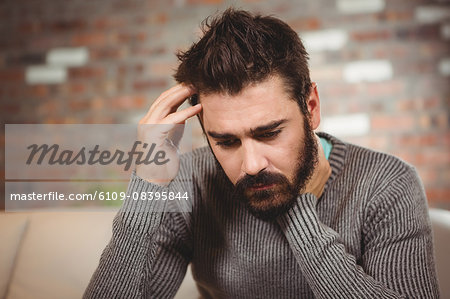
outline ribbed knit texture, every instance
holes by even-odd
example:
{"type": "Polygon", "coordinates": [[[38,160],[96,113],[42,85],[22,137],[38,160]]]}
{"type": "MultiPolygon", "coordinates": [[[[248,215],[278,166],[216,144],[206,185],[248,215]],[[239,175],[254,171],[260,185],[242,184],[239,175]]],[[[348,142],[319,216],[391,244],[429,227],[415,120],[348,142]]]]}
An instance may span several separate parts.
{"type": "MultiPolygon", "coordinates": [[[[192,213],[155,212],[155,202],[127,200],[113,222],[113,237],[103,253],[98,267],[85,293],[85,298],[170,298],[174,296],[185,275],[187,265],[191,263],[194,277],[203,298],[439,298],[434,264],[431,228],[424,191],[416,172],[411,166],[392,156],[344,143],[328,134],[319,134],[330,140],[333,146],[329,161],[333,171],[326,184],[324,193],[320,199],[311,194],[301,194],[292,209],[273,222],[264,222],[252,216],[239,201],[231,197],[232,187],[222,171],[218,169],[209,148],[202,148],[183,157],[179,176],[168,186],[169,190],[191,190],[192,213]]],[[[127,192],[162,191],[167,189],[150,184],[133,175],[127,192]]],[[[175,204],[167,201],[166,205],[175,204]]]]}

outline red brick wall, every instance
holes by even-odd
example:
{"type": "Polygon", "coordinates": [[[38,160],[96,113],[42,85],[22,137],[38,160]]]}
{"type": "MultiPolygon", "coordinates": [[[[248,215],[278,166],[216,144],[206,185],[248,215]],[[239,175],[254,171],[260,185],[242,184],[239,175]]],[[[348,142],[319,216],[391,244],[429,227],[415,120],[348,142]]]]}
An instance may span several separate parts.
{"type": "MultiPolygon", "coordinates": [[[[198,24],[206,16],[228,6],[228,2],[217,0],[149,0],[145,1],[129,0],[64,1],[50,0],[5,0],[0,3],[0,107],[2,123],[136,123],[157,96],[173,84],[172,71],[177,63],[173,52],[188,47],[199,35],[198,24]],[[74,49],[88,55],[77,65],[55,65],[48,61],[50,51],[62,48],[74,49]],[[32,66],[56,67],[66,76],[57,83],[37,83],[29,78],[32,66]]],[[[351,118],[357,113],[366,123],[349,123],[338,134],[342,139],[397,155],[416,166],[425,184],[430,205],[450,209],[450,155],[449,112],[450,6],[448,1],[418,1],[414,0],[356,1],[343,0],[329,1],[268,1],[249,0],[238,3],[238,7],[275,15],[287,21],[302,36],[335,30],[319,40],[311,55],[312,79],[318,83],[322,104],[323,120],[340,115],[351,118]],[[385,66],[384,70],[374,68],[373,72],[356,78],[368,77],[363,81],[354,80],[355,70],[350,68],[350,63],[368,61],[385,66]]],[[[201,134],[196,130],[196,144],[202,144],[201,134]]],[[[4,138],[2,138],[2,165],[4,165],[4,138]]],[[[372,67],[363,66],[366,71],[372,67]]]]}

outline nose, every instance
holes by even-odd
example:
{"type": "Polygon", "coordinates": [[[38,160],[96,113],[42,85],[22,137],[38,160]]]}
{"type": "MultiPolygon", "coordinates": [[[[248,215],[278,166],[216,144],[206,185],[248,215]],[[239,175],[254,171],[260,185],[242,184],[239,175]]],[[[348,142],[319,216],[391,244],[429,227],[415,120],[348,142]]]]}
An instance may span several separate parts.
{"type": "Polygon", "coordinates": [[[268,167],[268,161],[265,155],[263,150],[258,146],[257,142],[253,141],[249,141],[242,144],[241,151],[242,149],[242,166],[241,170],[246,174],[251,175],[255,175],[268,167]]]}

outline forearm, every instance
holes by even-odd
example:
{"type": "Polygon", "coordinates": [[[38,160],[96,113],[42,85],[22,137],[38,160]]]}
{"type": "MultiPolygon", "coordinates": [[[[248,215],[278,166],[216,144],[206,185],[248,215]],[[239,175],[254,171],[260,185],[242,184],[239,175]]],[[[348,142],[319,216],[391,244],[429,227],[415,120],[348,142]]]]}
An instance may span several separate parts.
{"type": "Polygon", "coordinates": [[[149,271],[148,267],[154,262],[156,245],[153,241],[153,237],[160,226],[164,216],[163,212],[165,201],[134,200],[133,195],[149,192],[161,192],[163,188],[159,188],[155,185],[149,184],[145,182],[133,174],[127,193],[128,197],[118,214],[116,216],[113,223],[113,235],[111,240],[105,249],[101,257],[99,266],[95,272],[85,293],[83,298],[140,298],[144,296],[144,282],[148,279],[149,271]]]}
{"type": "MultiPolygon", "coordinates": [[[[296,205],[286,214],[278,220],[299,264],[314,294],[319,298],[335,298],[339,297],[352,298],[402,298],[402,294],[397,290],[391,289],[366,273],[367,271],[357,264],[355,257],[347,253],[344,246],[340,241],[339,235],[330,228],[321,223],[317,215],[315,205],[316,199],[311,193],[300,197],[296,205]]],[[[389,260],[391,261],[382,260],[384,256],[381,252],[378,261],[394,264],[400,261],[389,260]]],[[[403,279],[392,273],[392,279],[403,279]]],[[[406,270],[410,265],[404,265],[406,270]]],[[[427,265],[421,265],[425,270],[427,265]]],[[[404,250],[399,252],[409,253],[404,250]]],[[[389,251],[389,247],[383,250],[389,251]]],[[[403,259],[400,263],[406,263],[403,259]]],[[[411,294],[415,290],[409,290],[411,294]]]]}

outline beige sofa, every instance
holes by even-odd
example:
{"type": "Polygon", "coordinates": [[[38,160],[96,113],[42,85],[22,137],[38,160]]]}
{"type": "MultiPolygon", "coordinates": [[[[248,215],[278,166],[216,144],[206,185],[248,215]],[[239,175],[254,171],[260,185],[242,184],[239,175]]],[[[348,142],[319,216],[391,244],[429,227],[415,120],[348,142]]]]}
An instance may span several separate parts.
{"type": "MultiPolygon", "coordinates": [[[[101,253],[111,235],[111,223],[116,211],[106,212],[84,212],[62,213],[58,212],[26,213],[0,213],[0,296],[7,299],[72,298],[80,298],[91,276],[97,265],[101,253]]],[[[450,212],[441,210],[431,210],[430,214],[432,218],[435,236],[437,267],[441,285],[442,298],[450,298],[450,286],[449,282],[450,262],[450,212]]],[[[176,298],[197,298],[198,294],[189,269],[188,273],[179,291],[176,298]]]]}
{"type": "MultiPolygon", "coordinates": [[[[81,298],[92,274],[97,266],[102,251],[111,237],[111,229],[112,221],[116,211],[106,212],[80,212],[64,213],[56,212],[34,213],[0,213],[0,298],[11,299],[22,299],[81,298]]],[[[197,298],[198,294],[195,284],[188,268],[188,273],[175,298],[197,298]]]]}

